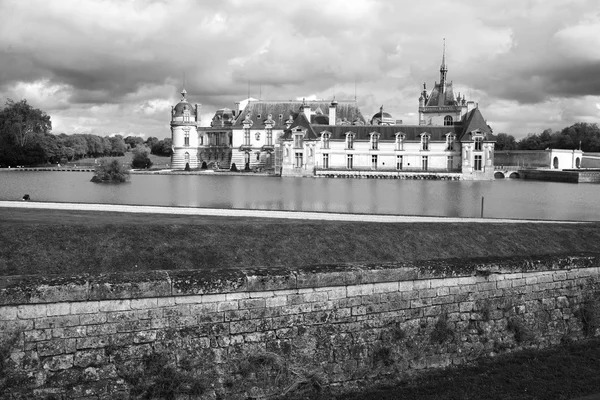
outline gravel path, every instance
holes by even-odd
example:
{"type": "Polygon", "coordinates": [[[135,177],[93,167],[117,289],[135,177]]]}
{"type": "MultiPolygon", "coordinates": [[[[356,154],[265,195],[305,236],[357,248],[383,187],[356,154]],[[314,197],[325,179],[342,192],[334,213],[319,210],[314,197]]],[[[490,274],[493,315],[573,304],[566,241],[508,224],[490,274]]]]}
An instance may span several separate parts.
{"type": "Polygon", "coordinates": [[[168,214],[183,215],[206,216],[245,217],[291,219],[341,221],[364,222],[399,223],[429,222],[434,223],[523,223],[557,223],[574,224],[587,222],[567,221],[539,220],[505,219],[481,218],[464,218],[392,215],[372,214],[357,214],[314,212],[259,210],[245,209],[226,209],[158,206],[98,204],[40,202],[15,201],[0,201],[0,208],[43,209],[86,211],[126,212],[131,213],[168,214]]]}

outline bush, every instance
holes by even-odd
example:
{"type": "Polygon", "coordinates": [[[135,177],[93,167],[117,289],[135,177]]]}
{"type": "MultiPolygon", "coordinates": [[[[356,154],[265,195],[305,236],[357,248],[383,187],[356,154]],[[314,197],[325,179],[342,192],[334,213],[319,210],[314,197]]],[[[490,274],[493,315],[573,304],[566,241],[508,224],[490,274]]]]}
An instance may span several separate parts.
{"type": "Polygon", "coordinates": [[[117,160],[108,161],[103,158],[95,168],[95,172],[91,182],[104,183],[117,183],[124,182],[128,181],[130,177],[129,170],[127,169],[117,160]]]}
{"type": "Polygon", "coordinates": [[[235,163],[232,163],[231,168],[230,166],[230,171],[234,172],[238,172],[238,171],[237,167],[235,163]]]}
{"type": "Polygon", "coordinates": [[[150,168],[153,164],[149,157],[149,150],[145,147],[141,147],[137,146],[133,151],[133,157],[132,161],[131,166],[136,169],[145,169],[150,168]]]}

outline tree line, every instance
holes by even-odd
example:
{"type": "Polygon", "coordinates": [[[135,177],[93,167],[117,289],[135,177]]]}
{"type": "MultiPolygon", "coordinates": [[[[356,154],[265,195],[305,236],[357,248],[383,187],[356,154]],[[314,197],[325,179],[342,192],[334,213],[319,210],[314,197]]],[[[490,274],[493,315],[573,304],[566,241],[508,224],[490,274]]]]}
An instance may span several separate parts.
{"type": "Polygon", "coordinates": [[[495,150],[542,150],[550,148],[557,149],[580,149],[586,152],[600,152],[600,128],[594,123],[576,123],[573,125],[565,128],[560,131],[553,132],[550,128],[539,134],[535,134],[531,133],[524,138],[518,141],[515,140],[514,136],[503,133],[498,134],[496,139],[495,150]]]}
{"type": "Polygon", "coordinates": [[[18,102],[8,99],[5,106],[0,112],[0,166],[32,165],[49,163],[53,164],[68,161],[74,161],[84,158],[94,158],[110,156],[122,156],[127,152],[138,147],[145,146],[153,154],[163,156],[171,156],[171,138],[161,139],[150,137],[145,140],[140,137],[132,136],[124,137],[120,135],[108,136],[101,136],[93,134],[74,134],[68,135],[64,133],[56,135],[51,133],[52,127],[50,117],[44,111],[34,108],[24,100],[18,102]]]}

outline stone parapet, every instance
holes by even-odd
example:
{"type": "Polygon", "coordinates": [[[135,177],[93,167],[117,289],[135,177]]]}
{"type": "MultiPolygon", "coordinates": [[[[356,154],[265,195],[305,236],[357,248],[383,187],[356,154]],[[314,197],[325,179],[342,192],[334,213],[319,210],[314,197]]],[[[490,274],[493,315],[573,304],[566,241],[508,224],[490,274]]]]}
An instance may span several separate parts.
{"type": "Polygon", "coordinates": [[[600,334],[600,256],[582,254],[531,258],[446,260],[412,263],[321,265],[298,269],[258,268],[239,270],[164,271],[53,277],[28,276],[2,278],[0,291],[0,374],[6,377],[1,398],[64,398],[73,399],[136,398],[238,399],[261,398],[318,387],[333,393],[366,388],[378,384],[391,384],[425,370],[460,365],[476,359],[530,347],[545,347],[600,334]]]}

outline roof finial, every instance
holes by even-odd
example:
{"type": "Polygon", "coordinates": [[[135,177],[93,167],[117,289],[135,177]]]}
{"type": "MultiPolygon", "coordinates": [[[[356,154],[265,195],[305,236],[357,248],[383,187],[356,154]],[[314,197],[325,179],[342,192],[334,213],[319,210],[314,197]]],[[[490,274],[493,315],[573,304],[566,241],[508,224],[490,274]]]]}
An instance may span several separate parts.
{"type": "Polygon", "coordinates": [[[447,69],[445,57],[445,37],[443,40],[443,52],[442,63],[440,67],[440,88],[442,92],[445,92],[446,79],[447,69]]]}
{"type": "Polygon", "coordinates": [[[182,97],[182,100],[186,100],[185,99],[187,92],[185,88],[185,71],[183,74],[183,85],[181,93],[182,97]]]}

